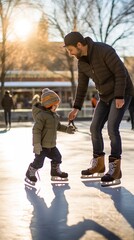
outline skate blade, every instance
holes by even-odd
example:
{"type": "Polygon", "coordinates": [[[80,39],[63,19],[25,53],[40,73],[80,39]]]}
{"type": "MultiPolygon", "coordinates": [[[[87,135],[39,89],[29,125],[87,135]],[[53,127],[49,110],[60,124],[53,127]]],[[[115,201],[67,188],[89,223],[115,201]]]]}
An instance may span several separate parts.
{"type": "Polygon", "coordinates": [[[35,182],[31,181],[26,177],[25,180],[25,182],[33,186],[35,186],[35,182]]]}
{"type": "Polygon", "coordinates": [[[91,175],[82,175],[81,178],[84,179],[89,179],[100,178],[104,176],[104,173],[95,173],[91,175]]]}
{"type": "Polygon", "coordinates": [[[51,177],[51,181],[58,182],[63,182],[68,181],[68,178],[63,178],[59,177],[55,176],[57,177],[53,176],[51,177]]]}
{"type": "Polygon", "coordinates": [[[103,187],[107,187],[121,184],[121,183],[120,179],[118,179],[108,182],[101,182],[101,186],[103,187]]]}

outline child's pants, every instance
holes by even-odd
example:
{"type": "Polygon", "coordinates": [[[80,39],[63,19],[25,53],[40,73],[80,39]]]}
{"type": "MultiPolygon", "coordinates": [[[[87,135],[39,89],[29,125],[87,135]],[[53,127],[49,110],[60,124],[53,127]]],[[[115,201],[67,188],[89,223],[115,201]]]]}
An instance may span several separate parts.
{"type": "Polygon", "coordinates": [[[54,163],[60,164],[62,162],[61,159],[62,157],[57,147],[52,147],[54,148],[43,148],[40,154],[39,155],[35,154],[35,157],[33,163],[31,163],[31,166],[36,169],[42,168],[44,163],[44,161],[46,157],[52,160],[53,164],[54,163]]]}

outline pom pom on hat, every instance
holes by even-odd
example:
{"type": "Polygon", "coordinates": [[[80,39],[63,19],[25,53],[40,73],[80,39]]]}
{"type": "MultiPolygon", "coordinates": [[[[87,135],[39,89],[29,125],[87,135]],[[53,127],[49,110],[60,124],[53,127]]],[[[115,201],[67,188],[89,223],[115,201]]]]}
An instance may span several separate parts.
{"type": "Polygon", "coordinates": [[[34,105],[39,102],[40,102],[40,95],[36,94],[35,94],[32,99],[32,105],[34,105]]]}
{"type": "Polygon", "coordinates": [[[45,88],[42,90],[41,101],[41,105],[45,107],[46,108],[48,108],[56,104],[60,103],[60,99],[58,95],[53,91],[47,88],[45,88]]]}

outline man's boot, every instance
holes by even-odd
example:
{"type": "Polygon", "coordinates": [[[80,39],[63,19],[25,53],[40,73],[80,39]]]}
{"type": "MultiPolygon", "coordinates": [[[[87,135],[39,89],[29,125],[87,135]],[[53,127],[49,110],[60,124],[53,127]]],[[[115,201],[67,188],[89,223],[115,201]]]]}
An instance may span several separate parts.
{"type": "Polygon", "coordinates": [[[100,178],[104,175],[105,169],[104,159],[104,155],[100,155],[102,156],[97,156],[92,159],[91,162],[91,167],[85,170],[82,170],[81,173],[82,174],[81,178],[100,178]]]}
{"type": "Polygon", "coordinates": [[[104,186],[108,186],[117,185],[121,183],[120,178],[121,180],[122,175],[121,168],[121,159],[117,159],[113,157],[109,157],[109,170],[101,179],[101,185],[104,186]]]}

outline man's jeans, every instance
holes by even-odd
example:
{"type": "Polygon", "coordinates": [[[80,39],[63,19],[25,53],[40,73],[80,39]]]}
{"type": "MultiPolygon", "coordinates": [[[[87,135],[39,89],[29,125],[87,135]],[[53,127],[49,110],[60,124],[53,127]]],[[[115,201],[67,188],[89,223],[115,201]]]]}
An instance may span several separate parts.
{"type": "Polygon", "coordinates": [[[120,136],[119,127],[122,119],[125,112],[128,107],[131,100],[131,96],[126,96],[125,99],[125,103],[123,107],[119,109],[116,108],[115,103],[115,99],[108,103],[106,103],[100,100],[98,103],[96,108],[94,114],[90,128],[92,141],[93,147],[93,155],[104,155],[104,144],[102,134],[102,130],[107,120],[107,126],[109,138],[110,138],[111,152],[110,156],[119,159],[121,159],[122,149],[121,137],[120,136]]]}

